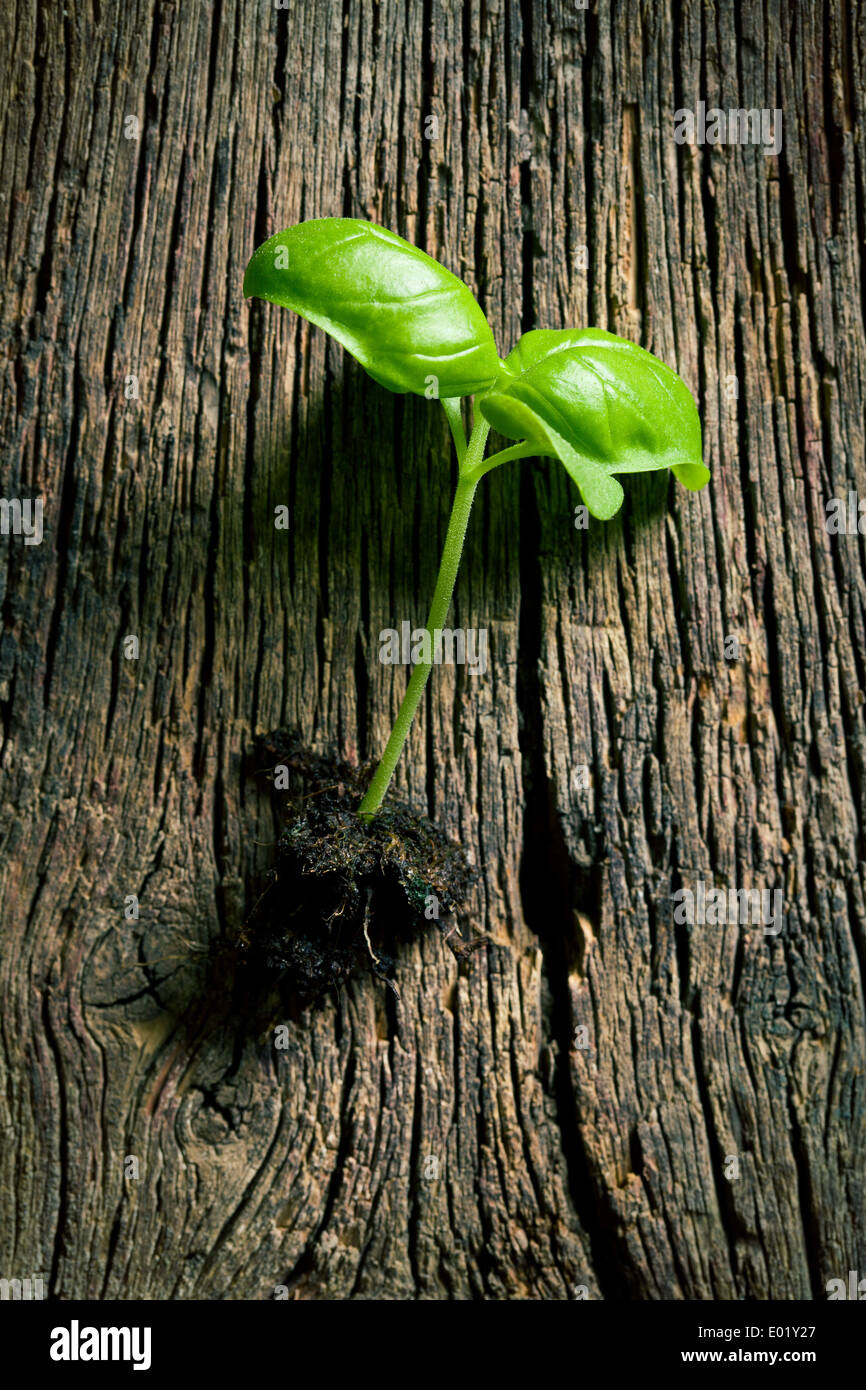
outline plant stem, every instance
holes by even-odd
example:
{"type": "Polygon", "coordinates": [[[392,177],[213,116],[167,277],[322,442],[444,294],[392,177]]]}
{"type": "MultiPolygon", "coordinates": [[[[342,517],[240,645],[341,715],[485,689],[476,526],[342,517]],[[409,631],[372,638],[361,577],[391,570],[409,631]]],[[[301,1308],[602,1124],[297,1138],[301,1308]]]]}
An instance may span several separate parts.
{"type": "Polygon", "coordinates": [[[451,431],[458,457],[458,462],[462,465],[466,454],[467,446],[461,411],[461,402],[459,398],[442,398],[441,403],[451,431]]]}
{"type": "Polygon", "coordinates": [[[530,444],[526,442],[521,442],[496,453],[483,460],[479,460],[473,469],[472,476],[476,481],[504,463],[513,460],[539,456],[539,444],[530,444]]]}
{"type": "MultiPolygon", "coordinates": [[[[473,429],[460,466],[460,473],[451,512],[440,566],[426,627],[433,656],[435,633],[443,628],[449,612],[473,501],[480,475],[474,473],[482,458],[490,426],[480,417],[473,429]]],[[[379,810],[405,743],[433,664],[430,662],[415,662],[409,682],[383,755],[358,810],[358,816],[368,820],[379,810]]]]}

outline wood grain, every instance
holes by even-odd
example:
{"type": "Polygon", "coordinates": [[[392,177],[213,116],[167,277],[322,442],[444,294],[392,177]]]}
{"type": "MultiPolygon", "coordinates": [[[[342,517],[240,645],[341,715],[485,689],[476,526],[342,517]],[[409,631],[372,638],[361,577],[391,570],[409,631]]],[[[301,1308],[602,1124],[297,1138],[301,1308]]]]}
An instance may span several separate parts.
{"type": "Polygon", "coordinates": [[[1,8],[0,193],[6,215],[1,496],[45,498],[44,543],[0,536],[0,919],[2,926],[0,1277],[43,1273],[61,1298],[330,1298],[823,1299],[827,1280],[866,1269],[864,995],[866,585],[862,536],[827,533],[826,502],[854,491],[864,499],[866,15],[859,0],[622,4],[333,0],[96,3],[25,0],[1,8]],[[627,481],[627,507],[613,522],[575,529],[576,494],[561,468],[533,460],[485,480],[453,609],[455,626],[489,628],[492,661],[486,678],[439,668],[397,776],[400,793],[462,841],[482,876],[471,924],[492,938],[462,975],[434,932],[400,952],[398,1006],[371,979],[289,1022],[289,1048],[222,1030],[187,1056],[182,1025],[201,1000],[204,947],[239,930],[270,862],[279,819],[268,783],[249,774],[253,736],[282,725],[360,761],[382,751],[406,675],[377,661],[380,629],[424,621],[454,485],[445,420],[425,401],[388,396],[327,338],[290,314],[241,298],[242,271],[255,244],[295,220],[328,214],[373,218],[424,246],[477,289],[503,353],[527,327],[596,323],[640,342],[680,372],[700,402],[711,488],[692,496],[660,475],[627,481]],[[676,923],[671,895],[701,879],[710,886],[784,890],[785,929],[676,923]],[[783,110],[783,149],[676,144],[673,113],[696,104],[783,110]],[[291,507],[289,532],[273,527],[278,504],[291,507]]]}

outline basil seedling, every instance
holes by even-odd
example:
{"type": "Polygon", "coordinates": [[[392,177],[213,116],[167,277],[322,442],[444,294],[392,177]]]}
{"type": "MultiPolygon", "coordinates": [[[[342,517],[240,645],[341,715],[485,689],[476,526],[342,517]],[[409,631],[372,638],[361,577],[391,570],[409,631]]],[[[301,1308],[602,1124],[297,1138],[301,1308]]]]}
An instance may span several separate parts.
{"type": "MultiPolygon", "coordinates": [[[[410,392],[441,401],[454,441],[459,464],[458,482],[427,625],[430,642],[447,620],[475,491],[483,475],[508,461],[537,455],[560,459],[592,516],[607,520],[621,508],[624,492],[615,475],[668,468],[690,491],[705,487],[710,475],[702,460],[701,428],[696,406],[688,388],[672,370],[641,347],[599,329],[527,331],[504,361],[499,360],[491,328],[469,287],[439,263],[389,230],[356,219],[326,218],[300,223],[270,238],[254,252],[245,273],[244,293],[291,309],[334,336],[378,383],[397,393],[410,392]],[[492,426],[515,444],[485,458],[486,439],[492,426]],[[460,398],[474,395],[477,408],[468,442],[464,431],[460,398]]],[[[382,758],[357,811],[362,818],[372,817],[382,804],[433,664],[417,661],[382,758]]]]}

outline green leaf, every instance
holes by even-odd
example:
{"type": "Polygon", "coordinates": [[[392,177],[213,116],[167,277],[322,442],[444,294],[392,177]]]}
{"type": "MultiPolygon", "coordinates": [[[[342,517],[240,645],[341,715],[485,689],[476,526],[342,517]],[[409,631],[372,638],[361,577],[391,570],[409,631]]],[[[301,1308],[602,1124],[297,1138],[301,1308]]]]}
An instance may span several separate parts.
{"type": "Polygon", "coordinates": [[[481,309],[469,288],[446,268],[392,232],[368,222],[353,219],[327,218],[303,222],[274,235],[254,252],[245,274],[243,295],[259,297],[295,311],[336,338],[378,383],[397,393],[413,392],[426,397],[455,398],[490,387],[500,367],[492,332],[481,309]]]}
{"type": "Polygon", "coordinates": [[[479,402],[480,411],[491,425],[508,438],[528,440],[542,455],[559,457],[579,488],[590,512],[605,519],[619,510],[624,494],[613,475],[669,468],[689,490],[700,490],[711,477],[702,460],[701,426],[697,410],[688,388],[670,368],[639,346],[599,329],[580,330],[532,330],[523,336],[505,361],[490,391],[479,402]]]}

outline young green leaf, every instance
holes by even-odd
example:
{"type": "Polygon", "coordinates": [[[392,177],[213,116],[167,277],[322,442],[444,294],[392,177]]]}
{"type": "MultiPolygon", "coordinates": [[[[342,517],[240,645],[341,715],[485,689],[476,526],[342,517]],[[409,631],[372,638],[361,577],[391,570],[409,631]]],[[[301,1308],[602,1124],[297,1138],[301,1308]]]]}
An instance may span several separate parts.
{"type": "Polygon", "coordinates": [[[478,303],[467,286],[442,265],[391,231],[356,219],[326,218],[302,222],[273,236],[253,253],[245,274],[243,295],[259,297],[295,311],[336,338],[378,383],[395,392],[443,398],[462,397],[490,387],[500,367],[492,332],[478,303]]]}
{"type": "Polygon", "coordinates": [[[541,454],[559,458],[579,488],[591,513],[604,519],[614,514],[622,503],[623,491],[612,475],[669,468],[687,489],[700,490],[709,479],[709,470],[703,465],[700,421],[693,398],[682,380],[666,365],[639,346],[599,329],[530,331],[522,337],[505,362],[490,391],[478,403],[487,422],[508,438],[528,440],[541,454]]]}

